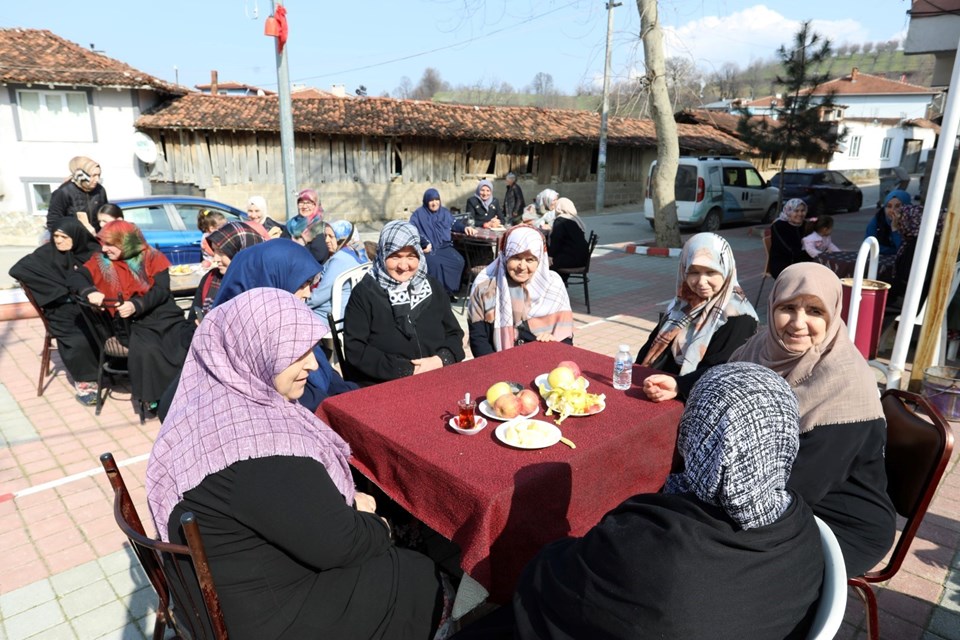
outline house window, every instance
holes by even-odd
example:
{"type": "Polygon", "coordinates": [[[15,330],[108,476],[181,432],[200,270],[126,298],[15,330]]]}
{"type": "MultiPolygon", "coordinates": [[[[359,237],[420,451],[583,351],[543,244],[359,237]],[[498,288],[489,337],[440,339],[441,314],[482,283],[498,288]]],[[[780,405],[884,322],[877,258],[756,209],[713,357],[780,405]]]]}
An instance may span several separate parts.
{"type": "Polygon", "coordinates": [[[883,160],[889,159],[893,140],[893,138],[887,137],[883,140],[881,149],[880,158],[883,160]]]}
{"type": "Polygon", "coordinates": [[[94,139],[86,92],[74,91],[18,90],[17,95],[21,140],[84,142],[94,139]]]}
{"type": "Polygon", "coordinates": [[[861,140],[861,136],[852,136],[850,142],[849,153],[849,157],[854,158],[859,157],[860,151],[861,140]]]}
{"type": "Polygon", "coordinates": [[[55,182],[38,181],[36,182],[27,182],[26,185],[31,212],[35,215],[46,215],[49,205],[52,192],[58,188],[61,183],[55,182]]]}

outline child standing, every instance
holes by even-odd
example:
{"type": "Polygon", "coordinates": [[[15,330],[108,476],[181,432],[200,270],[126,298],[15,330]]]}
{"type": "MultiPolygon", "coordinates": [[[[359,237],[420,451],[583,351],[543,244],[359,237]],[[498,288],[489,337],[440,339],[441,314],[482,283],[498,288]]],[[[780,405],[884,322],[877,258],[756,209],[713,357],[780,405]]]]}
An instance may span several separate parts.
{"type": "Polygon", "coordinates": [[[803,250],[814,259],[823,252],[836,252],[841,250],[832,242],[831,235],[834,223],[832,217],[828,215],[822,215],[817,218],[809,220],[807,229],[811,232],[802,239],[803,250]]]}

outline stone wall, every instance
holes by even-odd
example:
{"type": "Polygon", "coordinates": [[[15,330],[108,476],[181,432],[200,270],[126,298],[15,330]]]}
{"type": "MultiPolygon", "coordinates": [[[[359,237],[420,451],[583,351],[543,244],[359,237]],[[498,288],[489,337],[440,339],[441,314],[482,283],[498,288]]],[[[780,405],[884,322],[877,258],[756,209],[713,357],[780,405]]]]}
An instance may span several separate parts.
{"type": "Polygon", "coordinates": [[[35,247],[39,245],[39,240],[45,230],[46,216],[37,216],[27,212],[19,211],[14,211],[0,215],[0,244],[7,246],[14,246],[35,247]]]}

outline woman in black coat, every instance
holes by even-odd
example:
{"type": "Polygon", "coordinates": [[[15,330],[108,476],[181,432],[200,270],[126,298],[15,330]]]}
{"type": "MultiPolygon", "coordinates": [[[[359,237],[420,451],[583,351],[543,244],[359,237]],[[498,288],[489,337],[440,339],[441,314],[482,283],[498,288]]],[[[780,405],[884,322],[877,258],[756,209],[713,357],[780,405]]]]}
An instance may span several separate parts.
{"type": "Polygon", "coordinates": [[[809,256],[803,248],[802,241],[804,234],[804,223],[807,211],[807,205],[800,198],[794,198],[785,203],[779,218],[771,226],[771,243],[768,264],[768,270],[772,278],[777,278],[782,270],[794,263],[809,261],[809,256]]]}
{"type": "Polygon", "coordinates": [[[64,365],[74,382],[77,400],[86,405],[95,404],[99,361],[97,351],[80,314],[80,310],[69,291],[68,276],[91,257],[100,252],[100,245],[74,216],[58,219],[53,230],[52,241],[44,244],[17,262],[9,271],[10,275],[29,289],[57,341],[57,350],[64,365]]]}
{"type": "Polygon", "coordinates": [[[52,193],[48,208],[46,228],[52,233],[60,220],[64,218],[74,218],[91,225],[98,232],[100,225],[97,215],[99,208],[108,202],[106,191],[100,183],[101,175],[101,166],[95,161],[85,156],[78,156],[71,159],[69,163],[70,178],[52,193]]]}
{"type": "Polygon", "coordinates": [[[427,275],[427,268],[420,244],[419,234],[414,226],[404,221],[393,221],[384,226],[379,239],[376,260],[372,269],[352,290],[344,318],[344,347],[347,362],[356,373],[354,381],[364,386],[426,372],[464,360],[463,332],[454,316],[442,285],[427,275]]]}
{"type": "Polygon", "coordinates": [[[465,212],[473,221],[474,226],[486,228],[494,228],[506,226],[506,220],[504,212],[497,198],[493,197],[493,184],[488,180],[484,179],[479,181],[475,194],[468,199],[465,208],[465,212]]]}
{"type": "MultiPolygon", "coordinates": [[[[589,259],[589,249],[584,224],[578,215],[574,204],[568,198],[558,198],[555,206],[556,216],[549,238],[549,253],[552,269],[565,269],[585,267],[589,259]]],[[[565,284],[569,276],[560,272],[561,277],[565,284]]]]}

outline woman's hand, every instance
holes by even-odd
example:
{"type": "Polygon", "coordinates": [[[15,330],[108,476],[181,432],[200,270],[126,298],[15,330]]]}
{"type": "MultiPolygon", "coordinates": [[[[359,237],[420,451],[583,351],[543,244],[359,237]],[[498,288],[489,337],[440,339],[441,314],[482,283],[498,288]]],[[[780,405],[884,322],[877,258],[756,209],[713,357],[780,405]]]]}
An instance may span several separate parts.
{"type": "Polygon", "coordinates": [[[654,374],[649,376],[644,380],[642,389],[648,399],[654,402],[660,402],[676,398],[677,394],[677,382],[675,378],[669,375],[661,374],[654,374]]]}
{"type": "Polygon", "coordinates": [[[414,366],[414,375],[437,369],[442,368],[443,362],[439,356],[430,356],[432,357],[410,360],[414,366]]]}
{"type": "Polygon", "coordinates": [[[105,295],[98,291],[94,291],[87,295],[87,300],[90,304],[98,307],[102,306],[103,300],[105,299],[105,295]]]}
{"type": "Polygon", "coordinates": [[[136,306],[130,301],[126,301],[117,307],[117,312],[122,318],[126,318],[132,316],[136,311],[136,306]]]}
{"type": "Polygon", "coordinates": [[[423,252],[426,254],[431,252],[432,250],[432,244],[430,243],[429,242],[425,248],[423,248],[423,252]]]}
{"type": "Polygon", "coordinates": [[[536,341],[541,342],[552,342],[556,340],[552,333],[546,332],[548,333],[543,333],[536,336],[536,341]]]}
{"type": "Polygon", "coordinates": [[[360,492],[355,492],[355,503],[357,511],[371,513],[375,513],[376,509],[376,502],[374,497],[368,494],[360,492]]]}
{"type": "Polygon", "coordinates": [[[268,230],[268,234],[272,240],[274,239],[282,237],[282,229],[279,227],[274,227],[268,230]]]}

